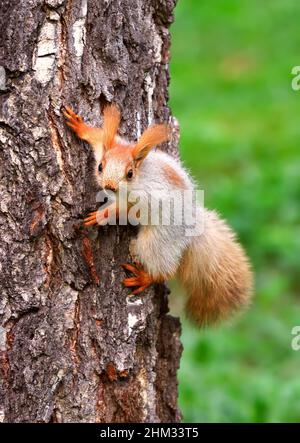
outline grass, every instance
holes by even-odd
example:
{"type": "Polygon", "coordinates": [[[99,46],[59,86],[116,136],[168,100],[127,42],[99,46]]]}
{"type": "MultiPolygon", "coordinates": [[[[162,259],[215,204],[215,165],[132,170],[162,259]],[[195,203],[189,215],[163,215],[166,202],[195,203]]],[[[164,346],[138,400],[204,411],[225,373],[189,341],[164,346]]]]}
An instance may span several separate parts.
{"type": "Polygon", "coordinates": [[[205,192],[206,207],[215,208],[236,230],[249,255],[254,268],[256,284],[254,301],[251,309],[228,325],[201,331],[194,329],[185,321],[183,325],[184,352],[179,374],[180,402],[185,421],[198,422],[259,422],[300,421],[300,377],[299,373],[300,353],[291,349],[291,328],[300,323],[300,288],[299,271],[300,231],[300,93],[291,89],[292,67],[300,64],[300,34],[299,29],[300,3],[296,0],[216,0],[180,0],[176,8],[174,24],[172,28],[172,48],[170,105],[181,126],[181,154],[186,165],[205,192]]]}

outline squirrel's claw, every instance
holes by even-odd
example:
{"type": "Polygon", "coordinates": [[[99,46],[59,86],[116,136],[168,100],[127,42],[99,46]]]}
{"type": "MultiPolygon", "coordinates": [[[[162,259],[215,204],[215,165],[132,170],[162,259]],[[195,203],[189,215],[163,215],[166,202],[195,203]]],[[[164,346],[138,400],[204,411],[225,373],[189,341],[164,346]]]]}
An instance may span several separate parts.
{"type": "Polygon", "coordinates": [[[82,118],[75,113],[70,107],[66,106],[63,107],[62,111],[66,119],[66,124],[76,133],[79,138],[84,138],[85,135],[87,130],[87,127],[84,122],[82,118]]]}
{"type": "Polygon", "coordinates": [[[147,287],[148,286],[142,286],[138,288],[133,291],[132,290],[132,295],[137,295],[143,292],[147,287]]]}
{"type": "Polygon", "coordinates": [[[130,271],[132,273],[136,276],[138,276],[139,268],[137,268],[137,267],[130,264],[122,264],[123,269],[127,270],[125,271],[130,271]]]}
{"type": "Polygon", "coordinates": [[[70,120],[70,123],[82,123],[83,121],[83,119],[74,112],[70,107],[66,106],[65,105],[62,111],[65,117],[69,120],[70,120]]]}
{"type": "Polygon", "coordinates": [[[84,220],[84,225],[87,226],[93,225],[98,223],[97,218],[98,211],[93,211],[95,212],[91,212],[84,220]]]}
{"type": "Polygon", "coordinates": [[[105,225],[107,222],[109,215],[108,209],[107,208],[103,210],[99,210],[90,213],[84,220],[84,225],[87,226],[97,224],[101,226],[105,225]]]}
{"type": "Polygon", "coordinates": [[[132,293],[132,295],[136,295],[141,293],[142,292],[154,282],[150,275],[140,267],[138,267],[128,264],[123,264],[122,266],[125,270],[129,271],[134,274],[134,277],[129,277],[124,279],[122,284],[126,287],[136,287],[132,293]]]}

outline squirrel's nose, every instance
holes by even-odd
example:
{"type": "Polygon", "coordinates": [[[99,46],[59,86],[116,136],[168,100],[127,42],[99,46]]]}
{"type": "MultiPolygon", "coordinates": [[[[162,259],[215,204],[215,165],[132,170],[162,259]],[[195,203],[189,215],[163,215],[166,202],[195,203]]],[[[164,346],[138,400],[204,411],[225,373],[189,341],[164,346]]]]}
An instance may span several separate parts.
{"type": "Polygon", "coordinates": [[[105,185],[105,189],[112,190],[110,191],[116,192],[116,185],[112,184],[113,183],[109,183],[105,185]]]}

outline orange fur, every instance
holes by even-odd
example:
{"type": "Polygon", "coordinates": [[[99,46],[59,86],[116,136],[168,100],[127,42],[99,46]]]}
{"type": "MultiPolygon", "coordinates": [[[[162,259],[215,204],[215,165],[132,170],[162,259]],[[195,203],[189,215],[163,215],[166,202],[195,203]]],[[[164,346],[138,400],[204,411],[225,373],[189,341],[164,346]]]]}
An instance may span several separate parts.
{"type": "Polygon", "coordinates": [[[103,115],[103,141],[105,149],[111,149],[114,144],[114,140],[118,130],[120,122],[120,112],[116,105],[109,105],[104,108],[103,115]]]}
{"type": "MultiPolygon", "coordinates": [[[[124,170],[124,176],[130,168],[135,172],[136,170],[136,166],[134,162],[132,153],[133,149],[133,145],[118,143],[116,143],[112,149],[106,151],[102,162],[104,169],[106,164],[111,158],[116,159],[121,163],[124,170]]],[[[103,179],[102,184],[103,188],[114,189],[118,189],[118,181],[114,179],[112,175],[109,179],[103,179]]]]}
{"type": "Polygon", "coordinates": [[[252,290],[252,275],[248,261],[240,245],[236,242],[233,234],[221,220],[212,219],[213,224],[207,228],[201,236],[197,237],[184,254],[177,274],[188,295],[186,309],[189,316],[200,327],[226,318],[234,312],[248,305],[252,290]]]}
{"type": "MultiPolygon", "coordinates": [[[[142,264],[137,266],[125,265],[125,269],[134,275],[125,279],[123,283],[127,286],[135,288],[132,294],[139,294],[151,284],[167,280],[177,275],[186,290],[188,297],[186,308],[190,317],[200,326],[220,320],[249,303],[252,287],[252,275],[248,260],[230,228],[213,211],[205,211],[202,215],[204,223],[204,231],[201,224],[192,241],[180,244],[181,237],[176,242],[171,230],[164,231],[163,226],[143,226],[139,232],[137,240],[139,246],[136,252],[132,246],[131,254],[134,260],[142,264]]],[[[105,108],[103,114],[103,129],[90,127],[68,107],[64,112],[68,124],[80,138],[89,142],[94,149],[96,162],[96,178],[101,187],[117,189],[119,182],[125,178],[128,170],[132,169],[134,178],[139,166],[153,147],[169,139],[170,131],[168,126],[163,124],[154,125],[146,129],[136,144],[130,144],[117,136],[120,120],[120,112],[116,106],[112,105],[105,108]],[[100,162],[102,166],[99,171],[100,162]]],[[[170,159],[170,165],[161,154],[157,153],[157,161],[161,167],[152,170],[158,172],[157,178],[168,188],[181,189],[192,189],[193,185],[183,170],[177,169],[170,159]]],[[[105,224],[110,218],[110,208],[115,211],[114,215],[119,216],[117,203],[112,207],[106,208],[90,214],[84,221],[85,226],[105,224]]]]}
{"type": "Polygon", "coordinates": [[[101,223],[106,221],[112,217],[118,218],[119,214],[119,208],[114,205],[109,206],[104,209],[102,211],[101,208],[96,211],[91,212],[84,220],[84,225],[87,226],[95,225],[96,224],[101,225],[101,223]]]}
{"type": "Polygon", "coordinates": [[[174,185],[174,187],[182,189],[185,189],[185,184],[183,178],[169,165],[164,165],[163,167],[163,171],[165,175],[165,176],[171,185],[174,185]]]}
{"type": "MultiPolygon", "coordinates": [[[[63,113],[67,120],[67,124],[76,134],[79,138],[88,142],[92,147],[96,154],[96,157],[99,161],[103,155],[104,150],[113,148],[115,146],[114,142],[116,137],[120,122],[120,112],[116,105],[109,105],[104,108],[103,115],[103,127],[99,128],[91,127],[85,124],[82,118],[75,113],[71,108],[66,106],[63,113]]],[[[118,147],[125,146],[118,143],[118,147]]]]}
{"type": "Polygon", "coordinates": [[[146,129],[136,144],[133,150],[133,156],[136,161],[140,161],[144,159],[152,148],[156,145],[160,144],[170,139],[170,131],[168,126],[164,124],[155,124],[146,129]]]}
{"type": "Polygon", "coordinates": [[[114,150],[114,154],[122,157],[133,158],[137,161],[143,160],[154,146],[169,140],[170,136],[170,128],[164,124],[155,124],[146,129],[138,141],[135,145],[130,145],[131,149],[124,150],[125,144],[116,141],[116,138],[120,122],[120,111],[116,105],[109,105],[104,108],[103,115],[103,124],[102,128],[96,128],[86,125],[81,117],[76,114],[70,107],[65,107],[63,112],[67,120],[67,125],[72,128],[78,137],[88,142],[94,150],[98,152],[97,158],[101,157],[104,150],[114,150]]]}
{"type": "Polygon", "coordinates": [[[65,107],[63,112],[67,120],[67,125],[73,129],[73,130],[79,138],[88,142],[93,147],[102,142],[103,138],[103,130],[99,128],[96,128],[86,125],[81,117],[76,114],[70,107],[65,107]]]}
{"type": "Polygon", "coordinates": [[[128,164],[133,161],[133,145],[124,145],[119,143],[115,143],[113,148],[107,152],[106,157],[107,158],[113,157],[116,158],[121,159],[119,160],[125,163],[128,164]]]}

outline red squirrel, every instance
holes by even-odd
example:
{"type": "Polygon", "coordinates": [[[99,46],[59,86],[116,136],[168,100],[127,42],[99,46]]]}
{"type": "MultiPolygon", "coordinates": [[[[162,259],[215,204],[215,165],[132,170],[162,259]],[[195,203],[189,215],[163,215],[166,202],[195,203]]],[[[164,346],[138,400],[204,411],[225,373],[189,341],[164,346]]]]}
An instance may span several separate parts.
{"type": "MultiPolygon", "coordinates": [[[[123,284],[127,287],[134,289],[132,294],[139,294],[152,284],[164,282],[174,277],[178,278],[187,293],[186,311],[189,317],[201,327],[225,318],[241,308],[248,305],[252,290],[252,274],[248,260],[234,233],[222,219],[213,211],[197,207],[196,235],[186,236],[185,226],[179,225],[166,226],[161,223],[154,225],[141,225],[136,239],[130,242],[130,253],[135,264],[123,264],[124,269],[131,272],[132,276],[124,279],[123,284]]],[[[108,105],[103,112],[103,124],[101,128],[90,127],[77,115],[69,107],[65,107],[64,112],[68,126],[72,128],[79,138],[89,143],[93,149],[95,160],[95,176],[100,188],[112,190],[117,193],[122,183],[126,183],[129,191],[141,190],[147,195],[154,191],[158,193],[162,202],[174,191],[195,190],[193,182],[181,163],[162,151],[152,149],[158,145],[169,140],[169,127],[164,124],[155,124],[147,128],[136,142],[130,142],[119,136],[118,131],[121,115],[116,105],[108,105]]],[[[100,224],[108,218],[108,208],[92,212],[84,221],[85,226],[100,224]]],[[[118,213],[118,206],[115,201],[113,209],[118,213]]]]}

